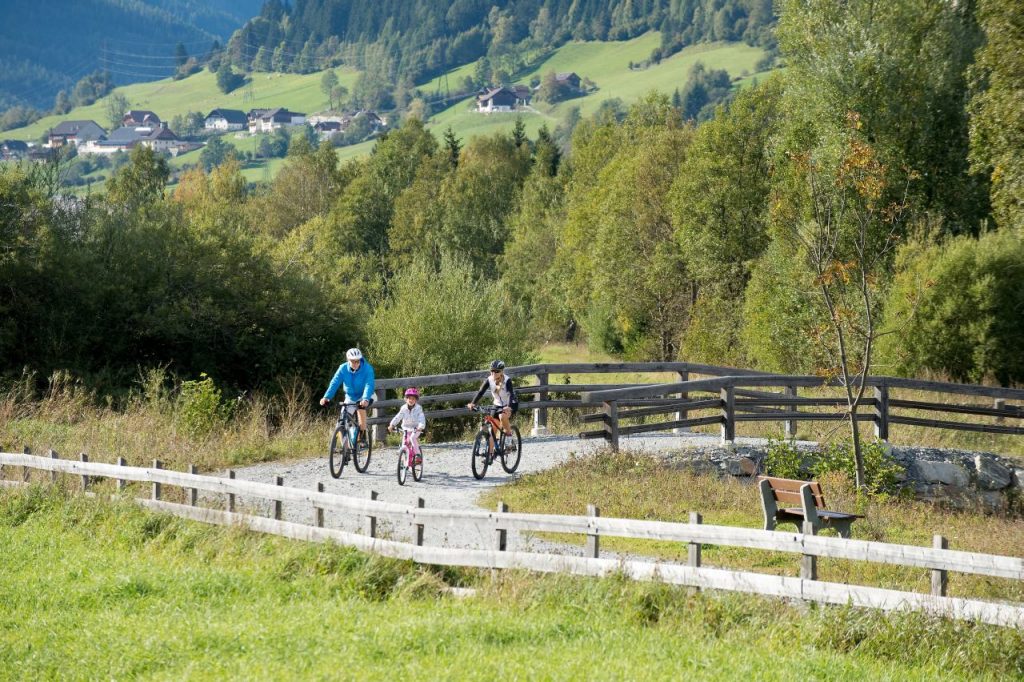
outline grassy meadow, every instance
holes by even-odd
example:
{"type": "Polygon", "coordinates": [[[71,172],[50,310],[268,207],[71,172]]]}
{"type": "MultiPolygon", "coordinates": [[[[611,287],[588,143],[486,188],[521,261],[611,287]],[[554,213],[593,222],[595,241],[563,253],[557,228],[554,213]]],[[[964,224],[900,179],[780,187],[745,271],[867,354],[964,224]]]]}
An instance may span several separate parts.
{"type": "MultiPolygon", "coordinates": [[[[588,504],[597,504],[604,516],[686,522],[691,511],[702,513],[705,524],[761,528],[763,520],[757,489],[748,482],[677,470],[644,453],[625,450],[617,454],[606,452],[590,457],[571,458],[564,466],[525,476],[488,492],[481,501],[482,507],[491,508],[501,499],[514,511],[565,514],[584,514],[588,504]]],[[[853,538],[900,544],[931,546],[934,533],[947,536],[951,549],[1024,557],[1024,525],[1017,516],[942,509],[928,503],[894,498],[858,498],[847,477],[831,473],[820,480],[830,508],[862,514],[866,517],[853,523],[853,538]]],[[[930,571],[864,562],[819,558],[818,569],[820,579],[926,593],[930,586],[930,571]]],[[[705,565],[797,577],[799,573],[799,555],[717,546],[704,546],[702,561],[705,565]]],[[[950,573],[949,596],[1001,599],[1024,602],[1024,585],[1017,581],[950,573]]],[[[624,538],[601,538],[602,548],[685,562],[688,550],[685,544],[624,538]]],[[[582,536],[545,534],[555,540],[583,544],[582,536]]],[[[794,525],[782,525],[779,530],[795,531],[794,525]]]]}
{"type": "MultiPolygon", "coordinates": [[[[604,100],[619,98],[628,104],[655,90],[670,94],[674,90],[685,85],[690,69],[699,61],[710,69],[726,69],[734,78],[752,75],[756,63],[764,54],[763,49],[740,43],[709,43],[690,46],[657,64],[641,69],[629,70],[629,61],[640,62],[648,58],[652,50],[660,44],[660,33],[649,33],[628,41],[608,42],[591,41],[570,43],[555,51],[536,68],[518,77],[517,82],[527,83],[533,77],[540,77],[549,72],[574,71],[582,77],[588,77],[597,84],[598,90],[586,96],[551,105],[540,102],[533,104],[536,113],[522,113],[527,132],[533,136],[545,122],[551,130],[563,119],[571,107],[579,107],[582,116],[593,114],[604,100]]],[[[510,129],[516,118],[516,113],[483,115],[475,112],[473,97],[458,102],[431,117],[429,126],[439,132],[450,125],[457,135],[465,138],[510,129]]],[[[449,83],[454,84],[473,71],[471,64],[449,72],[449,83]]],[[[435,92],[439,87],[437,79],[419,87],[425,92],[435,92]]]]}
{"type": "MultiPolygon", "coordinates": [[[[295,111],[310,113],[326,108],[326,99],[320,88],[321,72],[303,75],[298,74],[252,73],[250,84],[225,94],[217,87],[215,74],[204,70],[183,80],[175,81],[170,78],[118,87],[115,92],[126,96],[132,108],[153,110],[167,123],[176,115],[183,115],[191,111],[207,112],[218,107],[244,110],[283,106],[295,111]]],[[[91,105],[73,108],[68,114],[47,116],[28,126],[4,132],[4,137],[27,141],[36,140],[48,130],[63,120],[92,119],[106,128],[109,124],[106,110],[107,98],[103,98],[91,105]]],[[[351,89],[358,74],[356,71],[338,68],[339,83],[351,89]]]]}
{"type": "Polygon", "coordinates": [[[0,566],[0,679],[307,679],[682,679],[878,679],[923,680],[1006,679],[1024,675],[1024,643],[1013,630],[936,620],[912,614],[885,615],[844,608],[805,607],[748,596],[689,591],[660,584],[435,568],[375,557],[335,546],[302,543],[148,513],[125,501],[106,501],[32,488],[23,490],[0,489],[0,566]],[[471,597],[454,598],[449,586],[471,587],[471,597]]]}

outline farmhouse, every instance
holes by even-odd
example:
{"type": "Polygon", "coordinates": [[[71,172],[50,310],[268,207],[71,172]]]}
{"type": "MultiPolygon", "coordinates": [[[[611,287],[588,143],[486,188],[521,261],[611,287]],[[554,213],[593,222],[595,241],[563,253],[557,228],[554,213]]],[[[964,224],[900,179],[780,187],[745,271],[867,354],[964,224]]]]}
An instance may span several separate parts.
{"type": "Polygon", "coordinates": [[[516,95],[516,106],[528,106],[531,101],[533,93],[529,86],[523,85],[515,85],[510,88],[516,95]]]}
{"type": "Polygon", "coordinates": [[[124,115],[122,119],[122,126],[133,127],[156,127],[161,125],[161,120],[154,112],[147,110],[129,110],[124,115]]]}
{"type": "Polygon", "coordinates": [[[26,142],[14,140],[3,140],[0,144],[0,159],[8,160],[22,158],[27,156],[29,149],[26,142]]]}
{"type": "Polygon", "coordinates": [[[335,135],[343,132],[342,122],[338,121],[325,120],[314,123],[313,127],[321,141],[329,139],[335,135]]]}
{"type": "Polygon", "coordinates": [[[301,125],[305,123],[305,113],[291,112],[284,108],[254,109],[248,113],[248,128],[251,133],[264,132],[271,132],[284,127],[301,125]]]}
{"type": "Polygon", "coordinates": [[[120,151],[127,151],[140,144],[161,152],[177,152],[181,144],[180,139],[164,123],[154,128],[124,126],[113,131],[107,138],[96,142],[83,149],[83,153],[110,154],[120,151]]]}
{"type": "Polygon", "coordinates": [[[248,126],[248,119],[245,113],[240,110],[226,109],[218,108],[211,111],[205,119],[204,124],[204,128],[208,130],[222,130],[226,131],[243,130],[248,126]]]}
{"type": "Polygon", "coordinates": [[[77,145],[100,139],[107,134],[105,130],[92,120],[74,120],[62,122],[49,131],[47,146],[52,148],[61,146],[65,144],[72,144],[77,145]]]}
{"type": "Polygon", "coordinates": [[[499,87],[487,90],[486,92],[477,96],[477,111],[482,113],[509,112],[515,109],[517,102],[517,96],[515,92],[505,87],[499,87]]]}
{"type": "Polygon", "coordinates": [[[574,72],[565,72],[561,73],[556,73],[555,78],[556,82],[565,84],[577,90],[579,90],[581,86],[581,78],[574,72]]]}

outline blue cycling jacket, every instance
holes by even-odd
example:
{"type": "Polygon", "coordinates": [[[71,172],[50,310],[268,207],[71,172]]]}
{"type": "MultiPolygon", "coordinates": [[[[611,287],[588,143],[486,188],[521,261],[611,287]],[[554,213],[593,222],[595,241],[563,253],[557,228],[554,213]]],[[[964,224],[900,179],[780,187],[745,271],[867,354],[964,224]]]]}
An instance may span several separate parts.
{"type": "Polygon", "coordinates": [[[343,385],[345,396],[354,401],[365,400],[370,400],[375,389],[375,374],[372,366],[364,359],[361,363],[359,369],[353,372],[347,361],[340,366],[332,379],[324,397],[329,400],[333,399],[339,387],[343,385]]]}

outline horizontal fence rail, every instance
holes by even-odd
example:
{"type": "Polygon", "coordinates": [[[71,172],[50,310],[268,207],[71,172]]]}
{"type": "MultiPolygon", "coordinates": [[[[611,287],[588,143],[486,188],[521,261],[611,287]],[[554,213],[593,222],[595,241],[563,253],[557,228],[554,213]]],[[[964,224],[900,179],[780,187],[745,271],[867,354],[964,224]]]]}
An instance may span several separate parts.
{"type": "MultiPolygon", "coordinates": [[[[620,436],[711,426],[719,427],[723,443],[735,440],[737,424],[745,422],[782,422],[786,438],[795,438],[798,423],[848,420],[851,409],[845,397],[797,395],[801,389],[842,389],[840,382],[816,376],[784,375],[688,362],[624,362],[620,363],[551,363],[509,367],[506,372],[518,382],[517,391],[522,397],[518,409],[533,415],[532,435],[546,434],[549,410],[573,410],[580,422],[600,427],[578,433],[582,439],[602,439],[613,449],[618,449],[620,436]],[[549,380],[556,375],[622,374],[675,374],[680,381],[665,383],[557,383],[549,380]]],[[[1024,436],[1024,404],[1009,404],[1008,400],[1024,403],[1024,390],[1018,389],[877,376],[864,378],[865,393],[855,406],[857,421],[874,423],[875,437],[886,442],[894,425],[1024,436]],[[982,405],[889,397],[892,390],[930,392],[945,398],[991,398],[992,404],[982,405]],[[989,421],[952,421],[950,414],[985,418],[989,421]]],[[[471,416],[464,405],[475,396],[475,386],[489,374],[486,370],[437,375],[379,379],[377,383],[377,398],[369,422],[381,438],[391,410],[403,404],[397,392],[409,386],[426,389],[420,399],[428,420],[471,416]],[[450,393],[429,393],[429,389],[448,386],[455,387],[450,393]]]]}
{"type": "Polygon", "coordinates": [[[235,525],[303,540],[330,541],[389,556],[432,564],[494,568],[521,568],[538,571],[595,575],[622,572],[636,579],[660,580],[677,584],[886,609],[916,609],[935,614],[1024,628],[1024,605],[945,597],[946,571],[1024,581],[1024,558],[924,547],[738,527],[707,525],[698,522],[684,523],[603,517],[596,512],[583,516],[513,513],[508,511],[458,510],[409,506],[371,499],[301,489],[244,480],[172,471],[163,468],[60,459],[52,450],[48,458],[22,453],[0,453],[0,467],[22,467],[22,481],[2,481],[3,485],[28,486],[29,470],[50,472],[52,482],[58,473],[80,478],[83,490],[97,478],[114,479],[120,492],[127,480],[153,486],[152,499],[135,501],[148,508],[208,523],[235,525]],[[817,581],[813,572],[794,578],[700,566],[699,551],[690,553],[690,564],[600,558],[597,540],[600,536],[672,541],[696,547],[707,544],[792,553],[803,557],[826,557],[927,569],[942,576],[940,591],[926,594],[817,581]],[[427,525],[438,528],[471,528],[477,537],[502,537],[499,547],[504,548],[507,531],[579,534],[593,539],[588,558],[537,553],[424,546],[422,529],[427,525]],[[379,539],[371,529],[370,536],[322,527],[324,509],[371,517],[373,530],[378,518],[418,528],[416,544],[379,539]],[[236,495],[274,500],[274,519],[239,513],[234,508],[236,495]],[[280,520],[282,503],[297,504],[316,511],[317,525],[310,526],[280,520]],[[228,511],[197,507],[197,490],[226,496],[228,511]],[[184,488],[189,504],[179,504],[160,499],[162,484],[184,488]]]}

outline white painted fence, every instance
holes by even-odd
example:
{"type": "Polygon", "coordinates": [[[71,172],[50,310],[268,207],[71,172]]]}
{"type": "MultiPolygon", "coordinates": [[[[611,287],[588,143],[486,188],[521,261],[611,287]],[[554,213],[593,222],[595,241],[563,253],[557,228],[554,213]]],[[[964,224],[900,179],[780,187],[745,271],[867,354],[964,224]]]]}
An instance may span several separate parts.
{"type": "Polygon", "coordinates": [[[1024,605],[945,597],[947,571],[1024,581],[1024,558],[961,551],[726,526],[679,523],[601,517],[595,513],[588,516],[551,515],[416,507],[236,479],[177,472],[155,467],[138,467],[59,459],[51,452],[48,458],[22,453],[0,453],[0,466],[23,467],[22,481],[2,481],[7,485],[24,485],[30,469],[81,476],[83,489],[96,477],[127,481],[153,484],[152,499],[136,499],[137,503],[148,508],[207,523],[233,525],[301,540],[337,543],[386,556],[430,564],[492,568],[510,568],[600,576],[618,572],[638,580],[657,580],[674,584],[889,610],[921,610],[932,614],[1024,629],[1024,605]],[[818,581],[814,562],[817,556],[889,564],[932,570],[933,594],[927,594],[818,581]],[[801,554],[801,577],[797,578],[700,566],[701,544],[721,545],[801,554]],[[691,545],[689,564],[600,558],[597,539],[602,536],[677,541],[691,545]],[[509,530],[585,534],[589,540],[585,557],[504,551],[509,530]],[[472,526],[480,534],[491,533],[495,540],[494,550],[424,546],[422,528],[426,526],[472,526]],[[275,500],[275,519],[196,506],[198,490],[226,495],[232,510],[236,494],[275,500]],[[322,527],[325,508],[369,517],[369,535],[322,527]],[[414,544],[375,537],[378,517],[419,529],[414,544]],[[314,525],[280,521],[280,507],[284,502],[309,506],[314,525]],[[189,505],[161,501],[161,484],[185,488],[189,505]]]}

